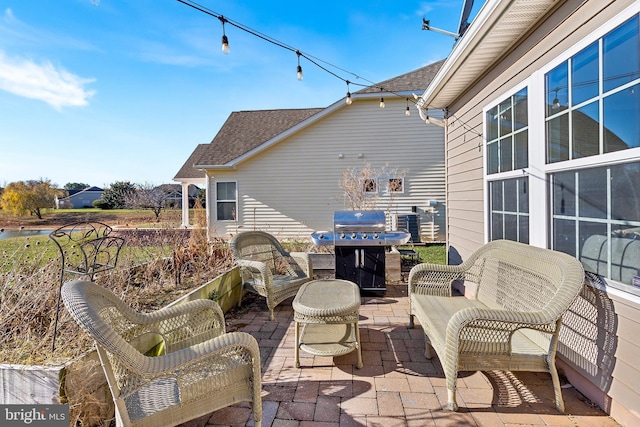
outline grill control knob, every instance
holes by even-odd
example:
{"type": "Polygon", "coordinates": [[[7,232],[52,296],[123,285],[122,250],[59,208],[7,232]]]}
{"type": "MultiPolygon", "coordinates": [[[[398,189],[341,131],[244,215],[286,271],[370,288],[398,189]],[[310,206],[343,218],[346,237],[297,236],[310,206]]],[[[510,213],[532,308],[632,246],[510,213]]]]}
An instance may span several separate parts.
{"type": "Polygon", "coordinates": [[[344,231],[342,234],[341,232],[340,239],[345,239],[345,236],[346,238],[344,231]]]}
{"type": "Polygon", "coordinates": [[[357,235],[354,231],[351,235],[351,237],[352,239],[356,239],[357,235]]]}
{"type": "Polygon", "coordinates": [[[322,233],[321,232],[318,236],[318,237],[320,240],[324,239],[324,234],[322,233]]]}
{"type": "Polygon", "coordinates": [[[378,233],[374,233],[373,237],[374,239],[378,239],[379,238],[379,234],[378,233]]]}
{"type": "Polygon", "coordinates": [[[368,235],[365,233],[363,233],[362,238],[364,239],[368,239],[368,235]]]}

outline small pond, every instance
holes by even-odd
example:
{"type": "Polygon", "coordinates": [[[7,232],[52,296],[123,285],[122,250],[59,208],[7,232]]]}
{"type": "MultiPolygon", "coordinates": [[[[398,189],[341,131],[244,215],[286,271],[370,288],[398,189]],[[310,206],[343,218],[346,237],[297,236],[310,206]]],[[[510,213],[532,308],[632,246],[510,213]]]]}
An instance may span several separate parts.
{"type": "Polygon", "coordinates": [[[24,237],[42,235],[47,235],[54,230],[39,230],[41,229],[36,230],[22,229],[23,230],[17,229],[4,229],[0,234],[0,239],[12,238],[17,237],[24,237]]]}

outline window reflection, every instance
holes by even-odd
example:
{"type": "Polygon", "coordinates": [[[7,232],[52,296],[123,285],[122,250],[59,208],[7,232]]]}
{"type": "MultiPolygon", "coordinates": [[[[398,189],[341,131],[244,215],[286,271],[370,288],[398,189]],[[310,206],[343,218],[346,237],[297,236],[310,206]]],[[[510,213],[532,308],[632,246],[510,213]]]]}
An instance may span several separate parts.
{"type": "Polygon", "coordinates": [[[572,105],[576,105],[595,97],[599,95],[598,80],[599,82],[598,59],[598,51],[599,47],[597,42],[595,42],[577,54],[571,59],[572,71],[572,105]]]}
{"type": "Polygon", "coordinates": [[[577,158],[590,156],[599,154],[600,150],[599,141],[599,102],[592,102],[572,112],[572,121],[573,151],[572,158],[577,158]]]}
{"type": "Polygon", "coordinates": [[[603,37],[603,55],[604,91],[607,92],[626,83],[630,82],[640,77],[640,60],[638,50],[639,43],[638,30],[638,17],[637,15],[603,37]]]}
{"type": "Polygon", "coordinates": [[[579,257],[586,270],[626,284],[631,284],[634,276],[640,274],[640,186],[640,162],[594,168],[551,174],[552,190],[553,248],[579,257]]]}
{"type": "Polygon", "coordinates": [[[604,99],[604,152],[612,152],[640,146],[640,85],[636,85],[626,89],[622,90],[604,99]]]}
{"type": "Polygon", "coordinates": [[[603,37],[602,42],[596,41],[556,67],[545,75],[547,164],[640,147],[640,49],[639,20],[637,15],[603,37]],[[569,104],[569,91],[572,97],[569,104]]]}

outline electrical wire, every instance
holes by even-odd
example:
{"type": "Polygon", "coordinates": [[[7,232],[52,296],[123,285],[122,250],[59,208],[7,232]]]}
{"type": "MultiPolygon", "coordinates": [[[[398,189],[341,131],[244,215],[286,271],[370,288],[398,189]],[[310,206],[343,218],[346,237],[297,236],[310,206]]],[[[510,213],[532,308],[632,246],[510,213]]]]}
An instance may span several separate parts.
{"type": "MultiPolygon", "coordinates": [[[[191,0],[177,0],[177,1],[194,9],[218,19],[224,24],[228,24],[245,32],[281,48],[292,52],[305,59],[325,72],[348,84],[365,88],[370,87],[378,89],[386,93],[392,94],[401,98],[406,98],[406,94],[401,94],[383,87],[355,73],[335,65],[316,56],[304,52],[287,44],[238,22],[230,19],[227,17],[191,0]],[[356,79],[366,81],[369,84],[356,83],[345,78],[339,75],[337,71],[354,76],[356,79]],[[329,68],[337,70],[336,72],[330,70],[329,68]]],[[[409,99],[413,104],[417,104],[416,100],[409,99]]]]}

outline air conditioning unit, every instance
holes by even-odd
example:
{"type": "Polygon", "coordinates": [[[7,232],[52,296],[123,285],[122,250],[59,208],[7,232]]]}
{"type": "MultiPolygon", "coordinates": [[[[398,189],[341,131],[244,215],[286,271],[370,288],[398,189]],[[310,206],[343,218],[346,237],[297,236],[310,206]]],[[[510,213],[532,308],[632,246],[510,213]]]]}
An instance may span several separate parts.
{"type": "Polygon", "coordinates": [[[396,214],[395,218],[395,230],[404,230],[408,231],[411,235],[411,242],[416,243],[421,243],[420,230],[420,213],[408,213],[406,214],[396,214]]]}

